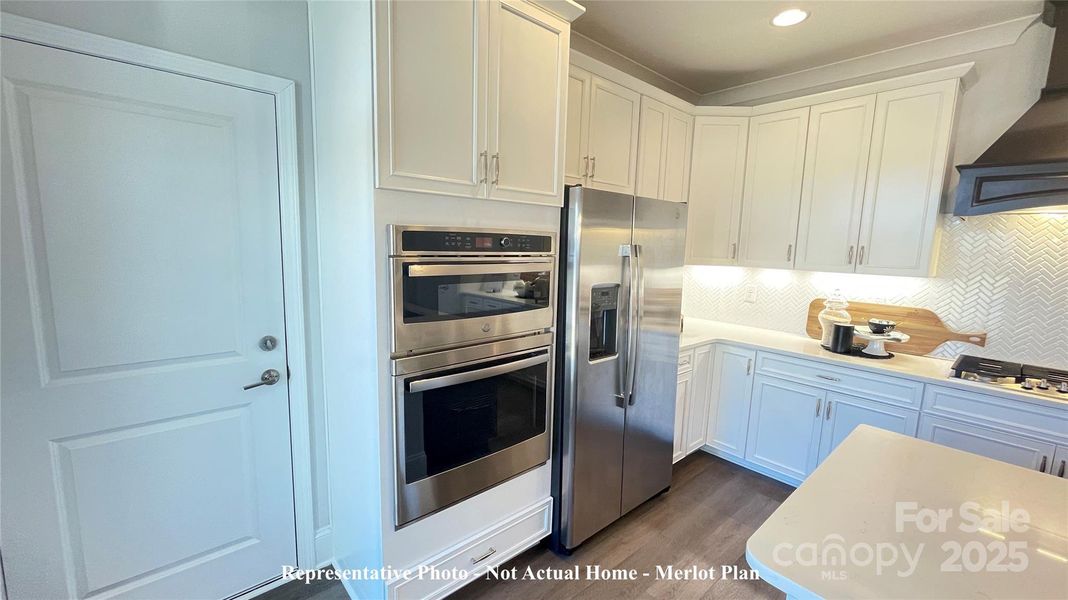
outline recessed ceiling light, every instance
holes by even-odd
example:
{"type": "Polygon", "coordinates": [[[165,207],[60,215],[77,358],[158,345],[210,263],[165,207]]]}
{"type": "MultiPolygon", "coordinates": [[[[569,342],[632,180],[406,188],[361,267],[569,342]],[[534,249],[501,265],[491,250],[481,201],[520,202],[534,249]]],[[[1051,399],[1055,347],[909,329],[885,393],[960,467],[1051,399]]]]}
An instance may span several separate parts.
{"type": "Polygon", "coordinates": [[[798,24],[805,20],[809,16],[809,12],[799,9],[788,9],[775,16],[772,20],[772,24],[779,27],[785,27],[798,24]]]}

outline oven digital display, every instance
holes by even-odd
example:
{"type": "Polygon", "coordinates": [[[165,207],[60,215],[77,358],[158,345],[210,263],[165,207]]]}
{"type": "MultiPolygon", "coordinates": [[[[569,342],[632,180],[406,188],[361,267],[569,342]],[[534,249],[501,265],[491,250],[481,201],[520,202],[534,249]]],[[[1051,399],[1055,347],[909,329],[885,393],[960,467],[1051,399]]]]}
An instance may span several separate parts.
{"type": "Polygon", "coordinates": [[[475,245],[476,249],[492,249],[494,246],[492,237],[483,237],[475,237],[475,245]]]}

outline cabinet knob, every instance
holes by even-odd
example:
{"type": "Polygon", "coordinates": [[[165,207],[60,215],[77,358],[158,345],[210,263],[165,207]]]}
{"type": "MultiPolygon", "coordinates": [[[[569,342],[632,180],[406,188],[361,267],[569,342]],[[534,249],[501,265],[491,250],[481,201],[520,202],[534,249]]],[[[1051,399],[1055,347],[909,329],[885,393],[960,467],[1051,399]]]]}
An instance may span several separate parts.
{"type": "Polygon", "coordinates": [[[865,251],[865,246],[861,244],[858,257],[858,265],[862,265],[864,263],[865,251]]]}
{"type": "Polygon", "coordinates": [[[731,246],[731,250],[730,257],[732,260],[737,258],[737,243],[732,243],[731,246]]]}
{"type": "Polygon", "coordinates": [[[792,253],[793,245],[789,243],[786,255],[786,261],[791,261],[792,257],[792,253]]]}
{"type": "Polygon", "coordinates": [[[815,415],[817,418],[820,416],[822,400],[823,399],[817,399],[815,415]]]}
{"type": "Polygon", "coordinates": [[[498,153],[493,155],[494,163],[494,178],[492,182],[493,185],[499,185],[500,175],[500,169],[501,161],[500,154],[498,153]]]}
{"type": "Polygon", "coordinates": [[[849,265],[853,264],[854,252],[855,247],[852,245],[850,246],[849,246],[847,262],[849,265]]]}
{"type": "Polygon", "coordinates": [[[591,155],[590,160],[590,171],[589,176],[592,180],[595,176],[596,164],[596,157],[591,155]]]}
{"type": "Polygon", "coordinates": [[[828,401],[826,407],[825,416],[826,420],[830,420],[833,406],[833,402],[832,401],[828,401]]]}
{"type": "Polygon", "coordinates": [[[1057,476],[1060,477],[1064,477],[1066,468],[1066,462],[1068,462],[1068,461],[1062,460],[1059,467],[1057,476]]]}
{"type": "Polygon", "coordinates": [[[584,165],[583,174],[583,178],[589,178],[590,157],[588,155],[583,157],[584,165]]]}

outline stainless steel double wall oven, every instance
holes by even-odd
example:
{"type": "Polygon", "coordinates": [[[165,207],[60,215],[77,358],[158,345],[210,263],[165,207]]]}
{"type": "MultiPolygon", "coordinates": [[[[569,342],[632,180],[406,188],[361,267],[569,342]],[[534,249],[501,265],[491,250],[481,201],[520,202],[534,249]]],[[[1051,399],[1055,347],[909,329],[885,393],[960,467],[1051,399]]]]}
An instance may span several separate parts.
{"type": "Polygon", "coordinates": [[[404,226],[390,227],[392,331],[391,352],[394,389],[394,433],[396,476],[395,523],[398,527],[486,489],[549,460],[553,380],[553,333],[556,291],[555,233],[404,226]]]}

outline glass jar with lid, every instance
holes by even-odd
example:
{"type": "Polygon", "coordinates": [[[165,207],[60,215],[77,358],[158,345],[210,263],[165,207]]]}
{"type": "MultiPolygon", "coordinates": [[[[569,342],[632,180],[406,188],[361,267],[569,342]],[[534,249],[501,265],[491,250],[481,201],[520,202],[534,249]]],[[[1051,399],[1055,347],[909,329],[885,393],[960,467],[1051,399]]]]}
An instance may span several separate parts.
{"type": "Polygon", "coordinates": [[[831,343],[831,338],[835,323],[842,323],[846,324],[851,323],[851,315],[845,310],[849,305],[846,299],[842,294],[840,290],[836,289],[832,295],[824,301],[825,308],[818,314],[818,319],[822,329],[821,344],[825,347],[829,347],[831,343]]]}

